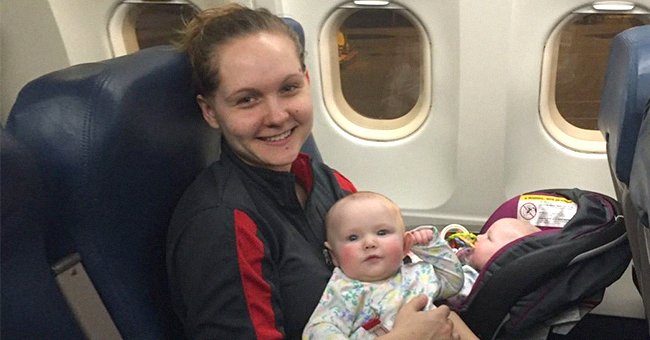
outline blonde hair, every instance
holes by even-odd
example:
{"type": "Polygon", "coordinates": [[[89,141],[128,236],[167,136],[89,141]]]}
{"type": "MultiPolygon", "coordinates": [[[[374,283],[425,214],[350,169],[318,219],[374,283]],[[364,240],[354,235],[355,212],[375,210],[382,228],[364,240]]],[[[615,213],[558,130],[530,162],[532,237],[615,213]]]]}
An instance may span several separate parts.
{"type": "Polygon", "coordinates": [[[263,8],[254,10],[235,3],[209,9],[196,14],[182,32],[183,36],[178,44],[179,49],[188,54],[192,68],[192,76],[195,88],[198,93],[209,98],[218,88],[220,83],[218,63],[213,62],[219,58],[219,47],[234,39],[260,32],[271,32],[283,34],[293,41],[303,72],[305,68],[304,59],[304,48],[301,43],[296,32],[285,23],[282,19],[263,8]]]}
{"type": "Polygon", "coordinates": [[[376,192],[366,191],[358,191],[342,198],[335,202],[328,211],[325,217],[326,236],[329,236],[331,231],[335,226],[332,221],[333,218],[338,212],[342,206],[349,202],[362,200],[375,199],[383,200],[388,208],[402,221],[402,228],[403,226],[403,219],[401,214],[401,210],[397,204],[387,197],[376,192]]]}

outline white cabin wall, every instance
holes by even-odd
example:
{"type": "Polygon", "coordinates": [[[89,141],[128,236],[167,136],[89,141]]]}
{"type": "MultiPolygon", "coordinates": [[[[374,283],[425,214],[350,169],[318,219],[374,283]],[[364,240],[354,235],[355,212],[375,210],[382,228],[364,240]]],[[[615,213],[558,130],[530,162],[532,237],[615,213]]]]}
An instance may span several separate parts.
{"type": "MultiPolygon", "coordinates": [[[[425,123],[415,134],[397,142],[381,142],[363,141],[342,131],[329,116],[322,99],[322,84],[320,74],[318,39],[322,25],[329,14],[339,4],[325,3],[317,7],[313,3],[297,0],[285,0],[283,11],[299,20],[306,30],[308,49],[308,65],[311,71],[312,89],[316,98],[314,135],[327,162],[344,173],[361,189],[381,191],[394,199],[403,207],[406,218],[411,223],[460,223],[479,226],[497,206],[509,197],[507,181],[513,176],[506,169],[507,108],[509,95],[508,80],[509,69],[508,60],[510,20],[511,0],[483,1],[444,1],[412,0],[399,3],[418,17],[432,42],[432,59],[433,95],[430,116],[425,123]]],[[[535,82],[539,82],[536,68],[531,74],[535,82]]],[[[532,183],[516,193],[539,186],[532,183]]],[[[536,108],[526,114],[538,117],[536,108]]]]}
{"type": "Polygon", "coordinates": [[[284,4],[284,14],[296,18],[303,26],[306,32],[307,50],[307,62],[310,72],[312,88],[315,98],[315,120],[314,134],[323,156],[329,164],[341,171],[361,189],[384,192],[402,204],[405,208],[420,211],[429,211],[446,203],[454,192],[457,173],[458,81],[459,77],[458,14],[459,9],[457,2],[429,0],[408,1],[403,4],[419,19],[427,31],[434,47],[433,66],[433,101],[430,116],[419,130],[401,141],[385,142],[367,141],[351,136],[340,129],[327,113],[327,109],[322,98],[323,88],[319,58],[319,43],[320,29],[330,13],[342,2],[324,2],[317,4],[301,0],[286,0],[284,4]],[[421,13],[434,13],[435,21],[421,13]]]}
{"type": "Polygon", "coordinates": [[[503,190],[508,175],[504,172],[505,159],[503,142],[507,132],[506,127],[505,105],[507,96],[507,88],[503,86],[504,76],[508,67],[504,61],[507,56],[508,42],[503,37],[509,27],[510,17],[508,13],[509,1],[498,0],[486,2],[459,1],[460,9],[459,23],[460,31],[460,75],[458,92],[453,95],[458,96],[459,133],[457,138],[459,146],[458,179],[453,197],[445,206],[428,214],[441,212],[449,216],[444,223],[450,222],[481,225],[490,213],[507,198],[503,190]]]}
{"type": "Polygon", "coordinates": [[[312,90],[316,99],[314,134],[324,157],[330,165],[340,170],[360,188],[384,192],[401,204],[409,221],[439,223],[456,222],[479,226],[502,201],[528,190],[559,187],[578,187],[614,196],[605,154],[591,154],[572,151],[555,142],[546,132],[539,117],[539,97],[543,51],[548,36],[557,23],[574,9],[592,3],[584,0],[537,1],[533,0],[453,1],[406,0],[399,3],[411,11],[421,21],[432,43],[433,85],[431,115],[417,132],[403,140],[392,142],[363,141],[342,131],[329,116],[322,97],[323,87],[319,62],[319,40],[321,26],[333,10],[344,1],[318,3],[301,0],[284,0],[281,14],[296,18],[305,27],[307,42],[307,61],[312,81],[312,90]]]}
{"type": "Polygon", "coordinates": [[[283,5],[282,0],[252,0],[254,8],[265,8],[276,14],[282,15],[283,11],[283,5]]]}
{"type": "Polygon", "coordinates": [[[543,50],[552,29],[573,10],[592,3],[584,0],[524,1],[512,0],[512,24],[507,36],[510,43],[507,76],[508,82],[503,85],[510,90],[506,110],[507,115],[507,138],[504,145],[506,152],[506,168],[509,174],[504,192],[511,196],[526,190],[549,187],[575,187],[600,192],[615,197],[605,153],[588,153],[576,152],[562,146],[550,137],[542,125],[539,115],[539,99],[543,50]]]}
{"type": "MultiPolygon", "coordinates": [[[[2,31],[2,39],[0,43],[0,84],[0,122],[4,125],[19,91],[28,82],[44,74],[73,65],[104,60],[114,57],[108,32],[109,22],[114,10],[122,1],[118,0],[2,0],[0,15],[0,23],[2,31]]],[[[230,2],[238,2],[248,6],[253,6],[253,0],[230,1],[226,0],[195,0],[191,2],[200,8],[207,8],[230,2]]],[[[262,1],[268,4],[274,2],[280,4],[278,0],[262,1]]]]}
{"type": "Polygon", "coordinates": [[[93,0],[92,2],[84,0],[4,0],[2,11],[3,44],[2,49],[2,94],[1,109],[3,126],[20,89],[28,82],[44,74],[76,64],[107,59],[112,57],[107,31],[107,23],[113,7],[117,4],[117,0],[93,0]]]}
{"type": "Polygon", "coordinates": [[[65,67],[69,64],[66,50],[58,30],[58,26],[47,0],[3,0],[0,6],[0,26],[1,30],[0,49],[0,98],[0,116],[3,127],[19,90],[30,80],[49,72],[65,67]]]}

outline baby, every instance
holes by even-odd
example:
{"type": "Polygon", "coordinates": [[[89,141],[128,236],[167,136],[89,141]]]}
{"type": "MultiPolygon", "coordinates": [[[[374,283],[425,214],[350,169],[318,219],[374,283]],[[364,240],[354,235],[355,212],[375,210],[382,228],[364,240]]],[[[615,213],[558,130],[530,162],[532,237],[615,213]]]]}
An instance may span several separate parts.
{"type": "Polygon", "coordinates": [[[493,223],[485,233],[477,235],[474,242],[462,242],[467,246],[459,250],[458,255],[466,265],[463,265],[464,277],[465,282],[460,292],[455,296],[446,301],[453,305],[457,305],[461,304],[471,291],[473,285],[478,277],[479,273],[496,253],[506,245],[515,240],[541,230],[541,229],[525,221],[513,218],[501,218],[493,223]]]}
{"type": "MultiPolygon", "coordinates": [[[[463,285],[463,274],[460,262],[446,242],[439,237],[436,228],[425,227],[406,232],[399,207],[389,199],[379,194],[370,192],[359,192],[347,196],[333,205],[326,216],[326,246],[336,267],[320,301],[303,332],[303,339],[317,339],[344,338],[357,339],[372,338],[385,334],[393,325],[396,314],[401,306],[416,296],[426,294],[430,299],[426,309],[435,308],[433,301],[446,298],[456,294],[463,285]],[[402,260],[410,249],[424,261],[404,265],[402,260]]],[[[454,329],[464,339],[477,339],[457,315],[453,314],[454,329]]]]}
{"type": "Polygon", "coordinates": [[[539,228],[527,222],[513,218],[501,218],[493,223],[485,233],[478,235],[473,247],[469,249],[466,255],[468,264],[475,269],[480,271],[496,252],[509,243],[524,236],[540,231],[539,228]]]}

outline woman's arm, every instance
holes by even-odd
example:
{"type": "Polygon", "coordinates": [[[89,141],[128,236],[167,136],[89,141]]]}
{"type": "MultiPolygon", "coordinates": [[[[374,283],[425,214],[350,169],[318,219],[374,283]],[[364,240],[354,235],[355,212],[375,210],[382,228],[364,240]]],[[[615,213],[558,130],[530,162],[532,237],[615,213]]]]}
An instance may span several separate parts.
{"type": "Polygon", "coordinates": [[[479,339],[471,330],[467,325],[460,317],[459,315],[452,311],[449,315],[449,319],[453,322],[455,332],[459,335],[461,340],[477,340],[479,339]]]}
{"type": "Polygon", "coordinates": [[[402,307],[397,314],[393,329],[387,334],[377,338],[382,340],[403,339],[441,340],[454,339],[460,339],[457,333],[454,329],[454,325],[449,318],[450,309],[446,306],[442,306],[428,311],[423,311],[429,299],[424,295],[421,295],[414,298],[402,307]]]}
{"type": "Polygon", "coordinates": [[[285,336],[276,326],[276,321],[283,316],[274,314],[281,308],[273,308],[272,304],[274,292],[260,269],[267,260],[264,256],[264,244],[255,231],[257,226],[247,215],[240,211],[222,208],[215,208],[203,211],[187,221],[182,233],[173,244],[170,262],[170,279],[175,300],[175,306],[183,324],[187,337],[194,339],[245,339],[261,338],[270,339],[281,339],[285,336]]]}

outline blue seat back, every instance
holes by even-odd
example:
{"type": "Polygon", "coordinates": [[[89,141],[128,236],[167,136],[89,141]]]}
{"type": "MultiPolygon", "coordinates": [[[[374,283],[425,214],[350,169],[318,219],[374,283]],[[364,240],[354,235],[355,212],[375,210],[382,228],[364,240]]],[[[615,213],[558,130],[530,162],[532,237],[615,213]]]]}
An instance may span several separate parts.
{"type": "Polygon", "coordinates": [[[47,220],[43,219],[43,202],[34,193],[43,193],[42,177],[32,153],[30,152],[7,131],[2,131],[0,170],[2,197],[1,201],[0,248],[1,255],[0,268],[0,339],[83,339],[84,336],[56,283],[50,269],[46,244],[46,226],[47,220]]]}
{"type": "Polygon", "coordinates": [[[650,112],[647,112],[641,127],[636,145],[636,153],[633,161],[630,180],[630,198],[634,203],[638,213],[639,221],[642,227],[646,229],[645,232],[650,235],[650,227],[648,214],[650,211],[650,117],[649,119],[650,112]]]}
{"type": "Polygon", "coordinates": [[[611,168],[617,180],[626,185],[629,184],[630,171],[639,129],[645,105],[650,94],[650,63],[650,24],[629,29],[617,35],[612,41],[610,47],[610,52],[601,101],[599,116],[599,127],[607,140],[607,151],[611,168]]]}
{"type": "MultiPolygon", "coordinates": [[[[163,338],[175,335],[180,329],[170,306],[164,261],[166,232],[175,204],[197,173],[218,157],[219,136],[204,123],[191,87],[190,66],[184,55],[169,47],[156,47],[127,56],[100,62],[75,66],[38,78],[23,88],[10,114],[6,128],[33,153],[43,177],[43,190],[47,203],[47,234],[52,248],[56,249],[69,242],[74,251],[79,253],[86,270],[118,329],[124,338],[163,338]],[[69,240],[62,239],[60,235],[69,235],[69,240]]],[[[66,254],[49,254],[50,259],[66,254]]]]}
{"type": "Polygon", "coordinates": [[[600,110],[599,127],[607,140],[607,154],[611,173],[618,200],[622,205],[627,233],[633,257],[634,275],[635,282],[643,300],[646,315],[650,315],[650,233],[647,227],[647,213],[650,190],[648,187],[650,163],[650,120],[646,118],[647,112],[646,106],[650,103],[650,25],[645,25],[623,31],[612,40],[600,110]]]}
{"type": "Polygon", "coordinates": [[[637,278],[636,283],[643,298],[648,325],[650,330],[650,225],[649,221],[650,205],[650,113],[646,111],[646,115],[643,121],[640,129],[631,171],[629,193],[629,201],[625,206],[626,222],[628,225],[628,236],[635,239],[635,242],[629,242],[636,247],[632,249],[635,263],[635,271],[637,278]]]}

